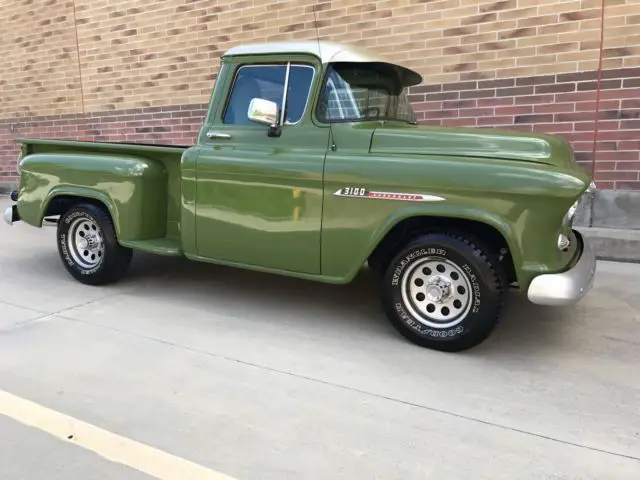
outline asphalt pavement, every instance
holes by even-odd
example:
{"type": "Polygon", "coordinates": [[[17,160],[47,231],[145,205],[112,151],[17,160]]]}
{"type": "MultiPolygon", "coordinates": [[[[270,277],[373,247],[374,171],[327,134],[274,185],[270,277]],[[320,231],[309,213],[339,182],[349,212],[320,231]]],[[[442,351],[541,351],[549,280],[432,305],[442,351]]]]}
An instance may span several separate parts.
{"type": "MultiPolygon", "coordinates": [[[[594,288],[580,304],[566,308],[537,307],[516,294],[509,296],[505,318],[488,341],[467,353],[449,354],[427,350],[410,344],[396,333],[381,312],[374,280],[365,270],[352,285],[328,285],[150,255],[137,255],[127,278],[110,287],[88,287],[75,282],[65,271],[57,254],[53,228],[36,229],[19,223],[11,228],[3,222],[0,226],[0,478],[7,480],[190,478],[280,479],[611,479],[640,479],[640,265],[600,262],[594,288]]],[[[0,210],[10,203],[0,198],[0,210]]]]}

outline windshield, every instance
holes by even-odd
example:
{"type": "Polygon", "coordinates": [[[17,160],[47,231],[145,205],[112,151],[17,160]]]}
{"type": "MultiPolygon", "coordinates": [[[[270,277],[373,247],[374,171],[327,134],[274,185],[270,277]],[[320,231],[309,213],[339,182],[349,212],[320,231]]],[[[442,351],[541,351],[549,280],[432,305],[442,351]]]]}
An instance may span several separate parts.
{"type": "Polygon", "coordinates": [[[416,123],[416,117],[407,96],[406,90],[402,85],[395,70],[384,65],[372,63],[338,63],[330,66],[319,101],[317,114],[320,121],[325,122],[350,122],[372,120],[397,120],[412,123],[416,123]]]}

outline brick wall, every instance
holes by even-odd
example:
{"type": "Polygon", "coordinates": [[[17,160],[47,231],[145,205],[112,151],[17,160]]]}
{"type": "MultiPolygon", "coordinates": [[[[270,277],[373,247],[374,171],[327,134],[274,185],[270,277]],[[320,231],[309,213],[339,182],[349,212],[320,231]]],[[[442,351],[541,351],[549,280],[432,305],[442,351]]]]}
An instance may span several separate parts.
{"type": "Polygon", "coordinates": [[[555,133],[569,137],[586,169],[593,168],[600,188],[640,189],[640,0],[605,0],[605,23],[601,45],[601,0],[282,0],[18,0],[0,18],[0,43],[4,57],[0,77],[0,182],[15,180],[16,136],[157,142],[192,144],[214,82],[220,55],[231,46],[247,42],[316,38],[312,8],[316,8],[321,38],[360,44],[420,71],[426,83],[413,89],[411,97],[422,123],[505,128],[555,133]],[[595,165],[593,159],[596,88],[601,46],[603,67],[595,165]]]}

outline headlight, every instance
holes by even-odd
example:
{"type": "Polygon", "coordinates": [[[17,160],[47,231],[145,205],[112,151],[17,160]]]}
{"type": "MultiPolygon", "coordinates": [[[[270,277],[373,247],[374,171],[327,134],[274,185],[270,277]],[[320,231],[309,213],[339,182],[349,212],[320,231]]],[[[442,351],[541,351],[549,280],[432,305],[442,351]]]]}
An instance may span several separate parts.
{"type": "Polygon", "coordinates": [[[597,190],[595,182],[591,181],[589,185],[585,191],[569,208],[563,219],[563,226],[565,227],[569,226],[574,219],[575,218],[580,201],[582,198],[588,195],[594,195],[597,190]]]}
{"type": "Polygon", "coordinates": [[[564,219],[563,220],[563,224],[565,227],[571,224],[576,215],[579,203],[579,199],[572,204],[565,215],[564,219]]]}

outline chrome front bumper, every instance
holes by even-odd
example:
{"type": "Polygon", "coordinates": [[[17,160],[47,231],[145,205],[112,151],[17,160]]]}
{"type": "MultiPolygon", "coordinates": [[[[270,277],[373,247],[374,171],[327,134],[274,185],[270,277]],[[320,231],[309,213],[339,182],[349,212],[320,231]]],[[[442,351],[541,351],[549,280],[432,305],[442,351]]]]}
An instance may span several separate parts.
{"type": "Polygon", "coordinates": [[[581,253],[578,262],[569,270],[561,273],[553,274],[543,274],[534,278],[528,289],[528,298],[534,304],[557,306],[568,305],[578,302],[592,287],[596,269],[596,255],[584,238],[579,232],[573,231],[581,245],[581,253]]]}

